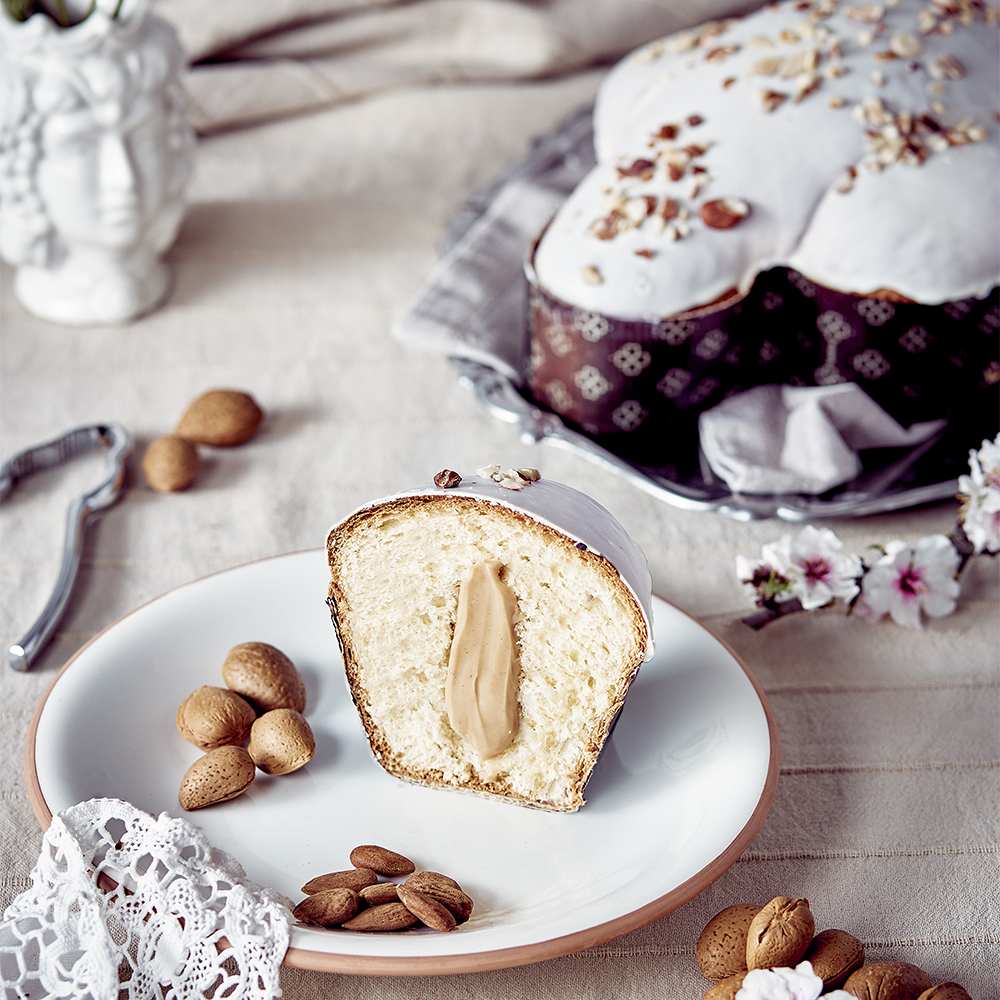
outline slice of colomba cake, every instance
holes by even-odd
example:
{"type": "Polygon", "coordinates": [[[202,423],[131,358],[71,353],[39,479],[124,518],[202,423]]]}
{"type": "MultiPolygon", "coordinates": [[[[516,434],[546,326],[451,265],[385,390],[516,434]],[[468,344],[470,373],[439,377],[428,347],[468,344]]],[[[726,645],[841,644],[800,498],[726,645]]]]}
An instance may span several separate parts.
{"type": "Polygon", "coordinates": [[[640,663],[652,655],[651,582],[643,553],[606,509],[578,490],[540,478],[533,470],[503,472],[493,465],[466,479],[445,471],[431,485],[371,503],[354,512],[330,531],[327,544],[331,578],[328,601],[343,654],[348,683],[375,758],[389,773],[416,783],[486,794],[519,804],[573,812],[584,803],[583,791],[640,663]]]}

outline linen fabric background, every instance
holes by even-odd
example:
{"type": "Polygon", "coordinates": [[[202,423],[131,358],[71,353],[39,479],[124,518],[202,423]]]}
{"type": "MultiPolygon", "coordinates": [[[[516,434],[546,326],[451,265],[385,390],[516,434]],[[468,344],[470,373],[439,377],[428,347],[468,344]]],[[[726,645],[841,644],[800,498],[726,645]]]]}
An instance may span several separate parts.
{"type": "MultiPolygon", "coordinates": [[[[188,86],[200,138],[189,212],[169,258],[176,284],[165,307],[128,327],[78,330],[28,316],[13,296],[11,269],[1,274],[0,452],[4,457],[84,423],[119,420],[139,442],[125,496],[88,533],[79,584],[56,638],[30,674],[0,668],[0,904],[25,890],[42,841],[21,774],[25,736],[35,705],[64,662],[95,633],[157,594],[216,570],[322,544],[328,525],[364,501],[425,481],[443,466],[469,472],[488,462],[530,467],[589,492],[619,518],[648,555],[656,593],[699,618],[731,644],[761,682],[775,711],[782,745],[776,800],[760,833],[738,862],[701,896],[645,928],[587,951],[527,967],[437,978],[353,977],[285,969],[281,981],[288,1000],[323,998],[699,998],[708,987],[693,958],[701,926],[723,906],[782,894],[809,898],[819,927],[842,927],[865,941],[870,961],[896,957],[922,966],[934,981],[955,980],[981,1000],[996,996],[1000,958],[1000,781],[1000,595],[997,560],[976,558],[965,573],[957,612],[916,632],[846,616],[841,607],[785,617],[756,633],[738,620],[750,610],[733,570],[736,553],[752,555],[792,527],[773,520],[747,523],[674,509],[574,454],[521,443],[514,427],[490,418],[440,357],[399,344],[389,330],[434,266],[446,227],[470,192],[520,161],[536,137],[591,100],[610,61],[650,38],[742,7],[727,0],[537,0],[429,0],[404,4],[360,0],[158,1],[155,8],[176,26],[192,60],[188,86]],[[137,457],[151,438],[170,431],[189,399],[215,385],[248,389],[268,413],[259,437],[236,450],[206,450],[196,483],[184,494],[156,495],[142,481],[137,457]]],[[[95,455],[26,481],[0,507],[0,628],[4,648],[19,640],[42,608],[56,579],[67,503],[99,475],[95,455]]],[[[831,523],[849,550],[953,529],[957,503],[831,523]]]]}

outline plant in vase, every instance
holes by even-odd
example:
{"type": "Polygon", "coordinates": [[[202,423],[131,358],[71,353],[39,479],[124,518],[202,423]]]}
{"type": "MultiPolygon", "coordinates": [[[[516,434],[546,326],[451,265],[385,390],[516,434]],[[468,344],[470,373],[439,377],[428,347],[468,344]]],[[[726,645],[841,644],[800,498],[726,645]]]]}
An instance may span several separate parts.
{"type": "Polygon", "coordinates": [[[86,5],[69,0],[5,0],[0,23],[0,256],[16,267],[15,293],[24,306],[44,319],[75,325],[127,322],[160,304],[169,288],[168,272],[159,258],[174,239],[184,211],[183,195],[192,164],[193,142],[181,80],[185,59],[175,32],[164,20],[150,13],[148,0],[92,0],[86,5]]]}

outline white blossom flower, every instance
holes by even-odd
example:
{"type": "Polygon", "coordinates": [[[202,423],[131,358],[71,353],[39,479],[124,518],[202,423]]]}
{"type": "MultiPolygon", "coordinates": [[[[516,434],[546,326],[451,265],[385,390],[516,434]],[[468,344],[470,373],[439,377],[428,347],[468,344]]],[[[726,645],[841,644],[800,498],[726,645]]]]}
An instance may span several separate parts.
{"type": "MultiPolygon", "coordinates": [[[[804,961],[794,968],[755,969],[747,973],[740,989],[736,994],[735,1000],[817,1000],[823,989],[823,980],[814,973],[811,963],[804,961]]],[[[836,990],[824,995],[824,1000],[853,1000],[852,995],[842,990],[836,990]]]]}
{"type": "Polygon", "coordinates": [[[814,609],[828,604],[838,597],[846,601],[853,599],[859,591],[858,581],[863,569],[861,559],[855,553],[842,553],[843,543],[830,529],[820,529],[807,525],[794,538],[787,534],[777,543],[764,547],[762,555],[791,581],[791,595],[799,598],[804,609],[814,609]]]}
{"type": "Polygon", "coordinates": [[[1000,551],[1000,434],[994,442],[984,440],[980,451],[970,450],[970,475],[959,476],[958,489],[962,504],[959,519],[966,536],[972,544],[975,553],[1000,551]]]}
{"type": "Polygon", "coordinates": [[[768,602],[785,602],[795,596],[792,591],[792,581],[785,577],[776,567],[766,560],[753,560],[741,555],[736,556],[736,568],[737,574],[750,598],[756,603],[762,605],[768,602]]]}
{"type": "Polygon", "coordinates": [[[886,546],[884,555],[869,568],[863,579],[859,612],[875,619],[887,614],[898,624],[913,628],[921,628],[921,612],[933,617],[948,615],[955,609],[960,588],[956,575],[960,556],[952,543],[944,534],[920,538],[913,549],[903,540],[895,540],[886,546]]]}

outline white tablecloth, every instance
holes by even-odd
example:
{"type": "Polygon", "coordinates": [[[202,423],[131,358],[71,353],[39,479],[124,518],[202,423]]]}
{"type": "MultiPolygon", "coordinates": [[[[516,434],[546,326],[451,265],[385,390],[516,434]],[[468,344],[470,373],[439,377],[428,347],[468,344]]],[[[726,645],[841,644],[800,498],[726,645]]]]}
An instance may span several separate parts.
{"type": "MultiPolygon", "coordinates": [[[[25,795],[22,747],[34,707],[62,664],[92,635],[155,595],[221,568],[321,545],[328,525],[361,502],[419,483],[444,466],[469,472],[488,462],[530,467],[589,492],[620,519],[647,553],[656,593],[699,618],[734,648],[762,683],[777,717],[783,753],[775,803],[758,837],[735,865],[697,899],[643,929],[584,952],[529,967],[438,978],[364,978],[285,969],[281,981],[288,1000],[311,998],[699,998],[708,987],[694,960],[694,940],[709,917],[728,904],[787,895],[808,897],[820,927],[842,927],[864,940],[870,959],[899,958],[923,967],[935,982],[954,979],[982,1000],[995,995],[1000,956],[1000,840],[996,805],[1000,798],[1000,599],[997,561],[979,558],[967,570],[957,612],[917,632],[847,617],[840,608],[789,616],[756,633],[738,620],[750,611],[733,569],[737,552],[754,555],[788,527],[676,510],[572,453],[520,443],[515,429],[484,412],[441,358],[402,347],[389,336],[390,325],[429,274],[445,224],[471,190],[521,159],[533,138],[592,97],[604,69],[594,62],[699,15],[707,7],[634,2],[623,19],[613,5],[554,3],[464,3],[469,33],[455,23],[447,49],[422,16],[444,16],[440,4],[316,3],[311,13],[327,15],[328,55],[351,41],[353,93],[334,93],[335,57],[318,66],[277,55],[268,73],[308,82],[314,96],[288,115],[295,94],[264,123],[233,107],[245,65],[213,63],[192,71],[192,92],[204,124],[190,209],[169,259],[177,282],[165,307],[129,327],[77,330],[28,316],[11,293],[11,269],[2,270],[1,452],[4,456],[86,422],[121,421],[143,444],[172,428],[185,404],[204,389],[224,385],[251,391],[268,414],[259,437],[239,449],[209,451],[192,489],[168,496],[149,490],[134,461],[125,496],[89,532],[79,584],[55,640],[30,674],[0,667],[0,906],[26,888],[42,835],[25,795]],[[492,50],[502,26],[506,62],[492,50]]],[[[57,571],[66,505],[99,468],[94,458],[26,481],[0,508],[0,629],[4,649],[18,640],[46,601],[57,571]]],[[[948,504],[832,524],[849,549],[953,529],[957,504],[948,504]]],[[[218,18],[183,0],[161,0],[197,54],[215,52],[261,31],[240,26],[241,3],[212,5],[218,18]]],[[[310,11],[289,3],[268,5],[277,27],[310,11]]]]}

